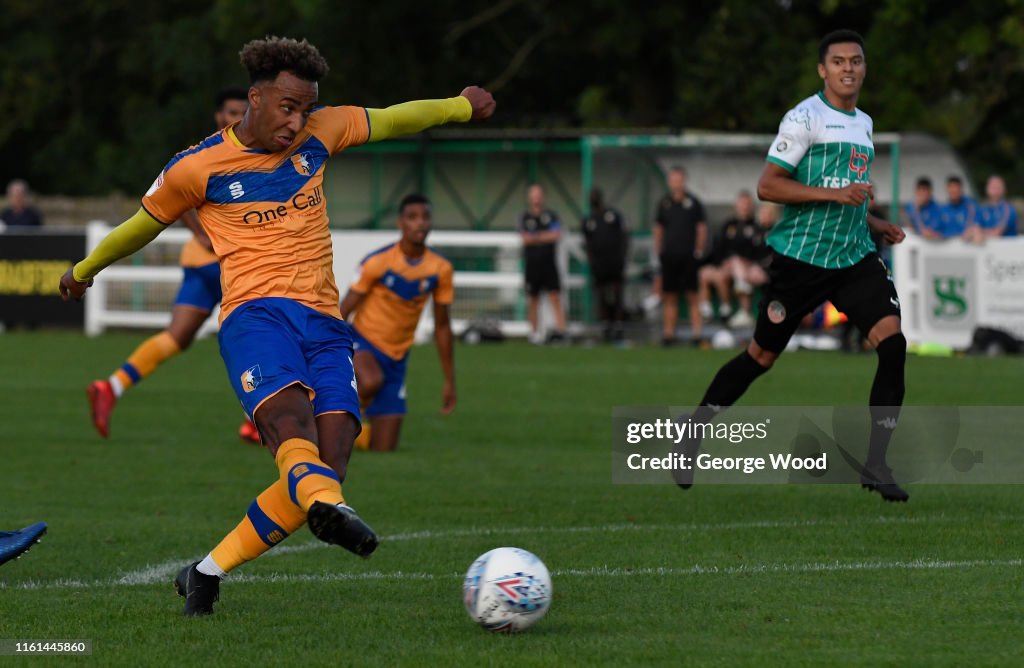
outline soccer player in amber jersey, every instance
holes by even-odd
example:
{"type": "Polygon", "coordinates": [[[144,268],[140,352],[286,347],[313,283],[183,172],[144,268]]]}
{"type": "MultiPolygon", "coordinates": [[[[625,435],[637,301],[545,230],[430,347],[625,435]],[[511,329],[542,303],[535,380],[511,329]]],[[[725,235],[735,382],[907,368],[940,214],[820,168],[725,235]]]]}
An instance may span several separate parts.
{"type": "MultiPolygon", "coordinates": [[[[171,323],[166,329],[144,341],[108,379],[93,381],[87,391],[94,427],[105,439],[109,434],[110,417],[115,405],[125,392],[150,375],[164,362],[187,349],[222,297],[220,266],[209,239],[193,210],[182,214],[181,220],[193,233],[193,237],[183,246],[179,261],[185,275],[173,305],[171,323]]],[[[247,91],[240,89],[226,89],[218,95],[214,118],[219,130],[238,121],[244,116],[248,104],[247,91]]],[[[259,436],[254,424],[247,418],[239,430],[240,437],[247,441],[259,443],[259,436]]]]}
{"type": "MultiPolygon", "coordinates": [[[[698,423],[709,423],[715,414],[739,400],[753,381],[771,368],[803,318],[825,300],[830,301],[862,331],[876,350],[878,363],[869,398],[872,422],[867,460],[861,470],[862,486],[878,493],[887,501],[904,502],[910,497],[895,481],[885,458],[904,397],[905,338],[902,333],[899,300],[891,278],[870,236],[879,233],[890,243],[900,243],[905,236],[901,228],[868,213],[872,191],[869,169],[874,156],[872,120],[855,106],[867,71],[862,38],[854,31],[842,30],[825,35],[820,45],[818,71],[824,90],[802,101],[783,118],[758,184],[758,198],[786,205],[781,219],[773,226],[767,237],[772,253],[768,270],[770,282],[763,295],[753,339],[745,351],[719,369],[691,419],[698,423]]],[[[683,455],[694,456],[701,445],[697,438],[682,443],[683,455]]],[[[676,471],[676,482],[685,489],[692,484],[692,471],[676,471]]]]}
{"type": "Polygon", "coordinates": [[[140,210],[112,232],[89,255],[60,278],[61,296],[80,300],[94,276],[113,261],[137,251],[188,210],[195,208],[221,265],[223,293],[219,341],[228,376],[246,412],[253,418],[278,468],[279,478],[253,501],[241,522],[201,561],[184,567],[176,579],[177,592],[186,598],[185,615],[210,614],[219,595],[220,579],[232,570],[262,554],[307,522],[316,538],[368,557],[379,542],[374,532],[344,501],[341,489],[355,436],[359,431],[359,404],[352,357],[351,327],[340,317],[338,292],[332,270],[333,255],[323,185],[325,161],[348,147],[410,133],[452,121],[483,120],[492,114],[496,103],[486,90],[470,86],[455,98],[409,102],[382,109],[318,105],[318,83],[329,67],[316,48],[305,41],[272,37],[247,43],[239,55],[250,76],[249,107],[243,119],[173,157],[144,196],[140,210]]]}
{"type": "Polygon", "coordinates": [[[353,326],[354,362],[363,412],[369,419],[356,442],[357,447],[380,451],[390,451],[396,449],[406,408],[405,375],[409,349],[412,344],[419,319],[429,297],[433,297],[435,338],[443,374],[442,413],[447,414],[454,410],[456,399],[452,337],[449,309],[454,297],[453,270],[450,262],[426,246],[426,238],[432,227],[430,201],[422,195],[414,194],[405,197],[400,204],[398,226],[401,232],[401,239],[372,253],[362,261],[358,274],[341,304],[341,313],[353,326]]]}

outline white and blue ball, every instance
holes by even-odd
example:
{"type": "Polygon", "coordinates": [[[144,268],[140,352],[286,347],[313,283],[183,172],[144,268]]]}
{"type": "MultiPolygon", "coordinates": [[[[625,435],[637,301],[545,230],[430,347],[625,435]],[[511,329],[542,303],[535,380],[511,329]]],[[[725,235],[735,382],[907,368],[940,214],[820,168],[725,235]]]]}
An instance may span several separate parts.
{"type": "Polygon", "coordinates": [[[463,587],[463,600],[469,616],[483,628],[492,632],[514,633],[526,630],[546,614],[550,605],[552,593],[552,582],[548,569],[537,556],[523,549],[511,547],[500,547],[483,554],[474,561],[465,576],[463,587]]]}

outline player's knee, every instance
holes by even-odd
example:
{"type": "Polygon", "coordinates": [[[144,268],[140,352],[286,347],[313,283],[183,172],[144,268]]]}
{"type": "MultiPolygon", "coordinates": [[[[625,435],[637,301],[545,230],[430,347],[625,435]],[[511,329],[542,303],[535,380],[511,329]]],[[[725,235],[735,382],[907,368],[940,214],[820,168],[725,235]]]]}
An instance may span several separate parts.
{"type": "Polygon", "coordinates": [[[769,351],[752,341],[748,348],[747,352],[754,361],[766,371],[772,367],[780,354],[769,351]]]}
{"type": "Polygon", "coordinates": [[[359,394],[362,399],[366,399],[373,398],[379,391],[383,384],[383,376],[379,373],[368,372],[357,377],[359,394]]]}
{"type": "Polygon", "coordinates": [[[187,350],[195,340],[195,335],[183,336],[175,336],[172,334],[181,351],[187,350]]]}
{"type": "Polygon", "coordinates": [[[256,423],[269,448],[274,452],[277,446],[289,439],[299,438],[316,443],[318,439],[315,419],[305,390],[288,388],[265,402],[255,413],[256,423]]]}
{"type": "Polygon", "coordinates": [[[881,342],[898,334],[902,337],[900,317],[894,315],[890,315],[882,318],[869,329],[867,337],[870,344],[877,349],[881,342]]]}
{"type": "Polygon", "coordinates": [[[317,442],[317,433],[313,421],[300,414],[279,414],[258,422],[260,432],[265,435],[269,443],[279,444],[293,438],[299,438],[313,442],[317,442]]]}
{"type": "Polygon", "coordinates": [[[194,340],[196,332],[180,327],[175,327],[172,322],[172,326],[167,331],[168,335],[175,341],[180,351],[185,351],[190,347],[194,340]]]}

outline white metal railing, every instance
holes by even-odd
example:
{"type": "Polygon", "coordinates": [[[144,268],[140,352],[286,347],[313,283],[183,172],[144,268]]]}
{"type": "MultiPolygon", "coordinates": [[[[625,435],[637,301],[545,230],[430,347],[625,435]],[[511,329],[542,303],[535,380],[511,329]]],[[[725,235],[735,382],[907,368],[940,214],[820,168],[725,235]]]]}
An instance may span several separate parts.
{"type": "MultiPolygon", "coordinates": [[[[486,259],[494,264],[493,271],[455,271],[456,302],[453,308],[453,327],[458,335],[473,319],[482,318],[497,321],[506,336],[526,336],[530,330],[525,317],[522,274],[520,266],[521,242],[518,233],[510,232],[433,231],[429,239],[430,246],[445,255],[486,259]],[[473,299],[463,299],[459,296],[475,289],[488,293],[473,299]]],[[[160,328],[169,325],[172,297],[166,296],[182,279],[182,269],[176,264],[120,264],[106,268],[97,278],[85,301],[85,330],[88,335],[97,335],[109,328],[160,328]],[[128,285],[133,289],[148,286],[166,286],[160,299],[115,299],[116,287],[128,285]]],[[[397,240],[396,231],[336,231],[332,233],[334,249],[334,271],[342,295],[361,259],[374,250],[397,240]]],[[[563,302],[570,313],[579,310],[586,281],[582,275],[567,275],[570,255],[583,257],[579,235],[567,234],[559,246],[558,261],[563,275],[563,302]]],[[[149,246],[182,246],[192,234],[184,228],[170,228],[159,235],[149,246]]],[[[87,248],[90,253],[112,228],[103,221],[91,221],[87,227],[87,248]]],[[[433,329],[432,309],[427,307],[418,330],[418,336],[427,337],[433,329]]],[[[216,312],[200,330],[200,336],[217,330],[216,312]]],[[[542,313],[542,322],[551,323],[551,315],[542,313]]]]}

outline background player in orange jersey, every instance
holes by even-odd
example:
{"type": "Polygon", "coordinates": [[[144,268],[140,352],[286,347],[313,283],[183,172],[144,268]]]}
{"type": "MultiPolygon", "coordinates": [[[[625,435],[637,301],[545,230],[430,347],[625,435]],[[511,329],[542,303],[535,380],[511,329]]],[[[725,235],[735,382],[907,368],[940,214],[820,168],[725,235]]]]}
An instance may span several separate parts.
{"type": "Polygon", "coordinates": [[[201,561],[183,567],[175,581],[178,593],[186,598],[185,615],[210,614],[219,595],[220,579],[241,565],[261,555],[306,523],[317,538],[366,558],[379,544],[375,533],[344,500],[341,489],[354,440],[360,429],[358,396],[352,354],[352,328],[341,318],[323,179],[326,161],[348,147],[413,133],[444,123],[487,119],[496,107],[491,93],[472,85],[453,98],[407,102],[383,109],[320,105],[318,84],[329,68],[317,49],[304,40],[270,37],[246,44],[239,55],[250,76],[249,107],[242,120],[171,158],[142,200],[141,208],[60,279],[61,297],[80,299],[96,274],[111,263],[140,249],[187,210],[196,209],[222,267],[224,292],[221,307],[220,349],[234,390],[275,459],[279,477],[252,502],[241,522],[201,561]]]}
{"type": "MultiPolygon", "coordinates": [[[[187,349],[194,340],[199,330],[221,299],[220,266],[209,239],[194,211],[189,209],[179,220],[193,232],[194,237],[183,246],[180,259],[184,277],[172,309],[172,318],[169,327],[140,344],[120,367],[105,380],[97,380],[90,384],[87,391],[93,423],[99,434],[105,438],[109,435],[110,416],[117,401],[125,392],[150,375],[164,362],[187,349]]],[[[240,120],[248,107],[247,91],[239,88],[223,90],[217,97],[214,119],[219,130],[240,120]]],[[[259,435],[254,424],[247,418],[239,429],[240,437],[250,442],[259,443],[259,435]]]]}
{"type": "Polygon", "coordinates": [[[340,305],[341,313],[353,325],[354,363],[363,413],[369,420],[356,442],[356,447],[388,452],[396,448],[406,409],[405,375],[409,349],[413,342],[419,319],[429,297],[433,297],[434,332],[436,344],[444,377],[441,412],[447,415],[454,410],[456,402],[453,341],[449,311],[454,296],[453,269],[450,262],[426,246],[426,239],[432,227],[431,205],[424,195],[410,194],[401,200],[397,225],[402,234],[400,240],[371,253],[362,261],[357,277],[340,305]]]}

